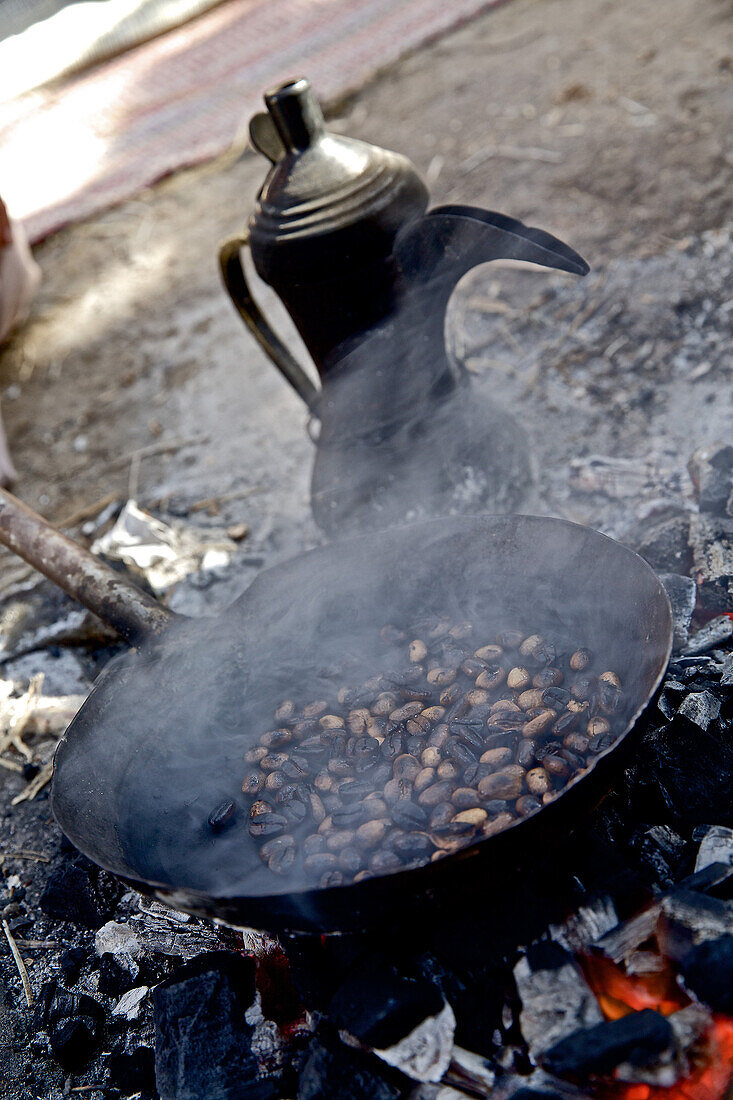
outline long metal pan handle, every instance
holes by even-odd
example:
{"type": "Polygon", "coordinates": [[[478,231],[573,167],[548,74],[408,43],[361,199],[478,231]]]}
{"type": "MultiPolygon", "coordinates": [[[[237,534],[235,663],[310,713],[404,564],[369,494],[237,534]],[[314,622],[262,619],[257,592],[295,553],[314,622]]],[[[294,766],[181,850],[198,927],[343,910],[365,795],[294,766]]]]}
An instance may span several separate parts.
{"type": "Polygon", "coordinates": [[[178,616],[58,530],[16,497],[0,489],[0,542],[91,611],[133,645],[138,645],[151,636],[161,634],[178,616]]]}

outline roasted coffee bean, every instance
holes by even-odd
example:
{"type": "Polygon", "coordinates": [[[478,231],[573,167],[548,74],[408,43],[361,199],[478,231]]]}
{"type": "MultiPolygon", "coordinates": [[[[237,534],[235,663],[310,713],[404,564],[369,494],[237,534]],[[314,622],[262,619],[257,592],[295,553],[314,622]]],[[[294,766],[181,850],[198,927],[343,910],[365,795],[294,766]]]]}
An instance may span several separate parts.
{"type": "Polygon", "coordinates": [[[457,811],[470,810],[480,805],[481,799],[476,789],[468,787],[458,787],[452,794],[451,800],[457,811]]]}
{"type": "Polygon", "coordinates": [[[462,775],[462,785],[470,787],[476,787],[479,780],[485,776],[490,770],[486,765],[482,765],[477,761],[467,765],[463,770],[462,775]]]}
{"type": "Polygon", "coordinates": [[[316,775],[314,779],[314,785],[317,791],[324,795],[334,790],[335,788],[335,781],[334,777],[324,770],[320,770],[316,775]]]}
{"type": "Polygon", "coordinates": [[[552,726],[556,718],[556,713],[552,708],[547,708],[522,726],[522,736],[530,739],[539,737],[552,726]]]}
{"type": "Polygon", "coordinates": [[[355,831],[351,829],[334,829],[326,833],[326,846],[329,851],[338,853],[345,847],[353,843],[355,835],[355,831]]]}
{"type": "Polygon", "coordinates": [[[388,824],[386,820],[382,819],[373,819],[363,823],[355,830],[354,843],[358,848],[366,850],[380,846],[383,842],[388,830],[388,824]]]}
{"type": "Polygon", "coordinates": [[[390,721],[396,723],[403,723],[421,713],[423,707],[420,702],[409,702],[391,712],[389,716],[390,721]]]}
{"type": "Polygon", "coordinates": [[[394,761],[393,768],[393,776],[395,780],[405,780],[413,782],[418,773],[422,770],[420,762],[416,757],[406,753],[400,756],[394,761]]]}
{"type": "Polygon", "coordinates": [[[412,783],[403,779],[391,779],[384,785],[384,798],[387,803],[391,804],[400,800],[410,799],[412,795],[412,783]]]}
{"type": "Polygon", "coordinates": [[[452,740],[448,747],[447,754],[452,761],[460,767],[465,767],[478,761],[480,751],[467,744],[462,740],[452,740]]]}
{"type": "Polygon", "coordinates": [[[475,727],[463,722],[455,727],[460,741],[473,750],[476,756],[480,755],[484,750],[485,746],[485,728],[482,722],[475,727]]]}
{"type": "Polygon", "coordinates": [[[310,767],[305,757],[293,755],[283,763],[281,770],[287,779],[295,780],[304,778],[308,776],[310,772],[310,767]]]}
{"type": "Polygon", "coordinates": [[[339,778],[343,778],[351,775],[353,770],[352,765],[349,761],[340,758],[330,759],[327,765],[327,770],[332,777],[339,778]]]}
{"type": "Polygon", "coordinates": [[[520,667],[513,667],[507,675],[506,682],[508,688],[514,690],[523,691],[529,687],[531,682],[531,677],[527,669],[520,667]]]}
{"type": "Polygon", "coordinates": [[[293,784],[289,784],[278,793],[276,800],[279,812],[283,814],[292,823],[301,823],[310,815],[310,801],[308,792],[293,784]]]}
{"type": "Polygon", "coordinates": [[[449,823],[455,815],[456,810],[451,802],[446,801],[438,804],[438,805],[429,809],[429,829],[433,829],[449,823]]]}
{"type": "Polygon", "coordinates": [[[591,656],[590,651],[584,648],[580,648],[573,653],[569,660],[569,665],[572,671],[581,672],[585,670],[591,661],[591,656]]]}
{"type": "Polygon", "coordinates": [[[538,634],[534,634],[526,637],[520,644],[518,648],[521,656],[533,656],[536,650],[540,649],[544,644],[544,638],[538,634]]]}
{"type": "Polygon", "coordinates": [[[595,754],[598,754],[605,751],[615,743],[616,737],[611,733],[605,733],[596,735],[590,739],[589,746],[589,751],[595,754]]]}
{"type": "Polygon", "coordinates": [[[242,792],[250,796],[256,796],[263,788],[265,776],[261,771],[251,771],[246,775],[242,785],[242,792]]]}
{"type": "Polygon", "coordinates": [[[304,869],[310,874],[321,876],[324,873],[337,867],[338,863],[338,859],[336,855],[330,852],[323,851],[308,855],[303,862],[304,869]]]}
{"type": "Polygon", "coordinates": [[[589,736],[593,737],[606,734],[610,731],[610,724],[606,718],[598,716],[590,719],[587,725],[587,732],[589,736]]]}
{"type": "Polygon", "coordinates": [[[415,778],[414,783],[414,790],[417,795],[436,781],[437,777],[435,768],[428,767],[422,769],[415,778]]]}
{"type": "Polygon", "coordinates": [[[454,789],[453,781],[449,780],[438,780],[421,792],[418,797],[418,803],[422,806],[429,807],[433,807],[444,801],[449,801],[454,789]]]}
{"type": "Polygon", "coordinates": [[[397,696],[393,693],[382,693],[371,707],[372,714],[376,716],[387,717],[398,705],[398,701],[397,696]]]}
{"type": "Polygon", "coordinates": [[[484,837],[489,837],[501,832],[509,826],[515,820],[514,815],[510,812],[504,812],[486,822],[481,828],[481,832],[484,837]]]}
{"type": "Polygon", "coordinates": [[[377,875],[386,874],[401,869],[402,865],[402,861],[396,852],[384,848],[371,857],[369,865],[370,869],[377,875]]]}
{"type": "Polygon", "coordinates": [[[439,698],[440,705],[445,708],[452,706],[462,699],[463,693],[461,686],[456,683],[452,683],[441,692],[439,698]]]}
{"type": "Polygon", "coordinates": [[[479,674],[475,681],[475,686],[480,689],[492,691],[501,685],[506,679],[507,674],[505,669],[500,666],[493,666],[486,669],[479,674]]]}
{"type": "Polygon", "coordinates": [[[503,648],[499,645],[486,645],[478,649],[474,652],[474,656],[478,659],[493,664],[498,663],[502,657],[504,652],[503,648]]]}
{"type": "Polygon", "coordinates": [[[442,756],[439,750],[433,747],[427,747],[422,751],[420,758],[420,762],[424,767],[437,768],[442,760],[442,756]]]}
{"type": "Polygon", "coordinates": [[[234,821],[237,807],[235,802],[231,800],[226,800],[218,805],[208,817],[208,823],[213,832],[217,832],[221,831],[234,821]]]}
{"type": "Polygon", "coordinates": [[[422,663],[427,656],[427,648],[424,642],[419,639],[414,639],[409,646],[409,656],[411,661],[415,663],[422,663]]]}
{"type": "Polygon", "coordinates": [[[276,874],[285,875],[291,870],[297,853],[297,844],[292,836],[287,835],[276,837],[267,841],[260,849],[260,856],[267,865],[269,870],[276,874]]]}
{"type": "Polygon", "coordinates": [[[442,780],[456,780],[461,773],[461,769],[452,760],[443,760],[436,768],[437,777],[442,780]]]}
{"type": "Polygon", "coordinates": [[[260,762],[260,767],[265,771],[274,771],[282,768],[282,766],[289,758],[287,753],[279,752],[269,752],[260,762]]]}
{"type": "Polygon", "coordinates": [[[536,743],[531,739],[523,738],[517,747],[516,756],[516,763],[525,768],[531,768],[536,760],[536,743]]]}
{"type": "Polygon", "coordinates": [[[423,737],[408,736],[405,745],[405,753],[419,758],[427,743],[425,738],[423,737]]]}
{"type": "Polygon", "coordinates": [[[373,794],[364,800],[364,807],[370,817],[377,818],[386,817],[389,811],[385,800],[377,795],[373,794]]]}
{"type": "Polygon", "coordinates": [[[549,666],[547,666],[536,673],[532,679],[532,683],[535,688],[542,689],[546,689],[550,687],[556,687],[563,683],[563,674],[559,669],[549,666]]]}
{"type": "Polygon", "coordinates": [[[521,794],[525,773],[524,769],[517,765],[508,765],[508,766],[480,780],[478,786],[478,791],[482,798],[491,799],[498,798],[506,800],[512,800],[518,798],[521,794]]]}
{"type": "Polygon", "coordinates": [[[552,785],[550,777],[546,770],[542,767],[538,767],[532,769],[527,772],[525,781],[528,789],[531,794],[540,796],[550,789],[552,785]]]}
{"type": "Polygon", "coordinates": [[[334,826],[338,828],[344,828],[355,829],[362,823],[366,815],[366,811],[364,810],[363,803],[351,803],[342,808],[333,812],[331,816],[334,826]]]}
{"type": "Polygon", "coordinates": [[[325,889],[342,885],[344,881],[344,876],[342,871],[338,869],[334,869],[324,873],[319,880],[319,886],[321,889],[325,889]]]}
{"type": "Polygon", "coordinates": [[[588,701],[593,691],[594,685],[594,681],[591,677],[585,676],[580,676],[571,687],[571,694],[575,700],[582,702],[588,701]]]}
{"type": "Polygon", "coordinates": [[[607,714],[613,714],[619,707],[622,695],[618,686],[609,681],[604,681],[601,679],[598,686],[598,697],[601,709],[607,714]]]}
{"type": "Polygon", "coordinates": [[[564,737],[563,742],[563,747],[581,755],[587,753],[589,745],[589,738],[584,734],[576,732],[571,732],[564,737]]]}
{"type": "Polygon", "coordinates": [[[405,745],[407,738],[405,734],[400,732],[394,732],[386,736],[380,748],[382,756],[388,759],[393,759],[402,754],[405,750],[405,745]]]}
{"type": "Polygon", "coordinates": [[[513,750],[505,746],[486,750],[481,756],[479,762],[493,769],[497,770],[512,762],[513,757],[513,750]]]}
{"type": "Polygon", "coordinates": [[[267,754],[268,750],[263,745],[249,749],[245,754],[244,759],[247,764],[258,764],[267,754]]]}
{"type": "Polygon", "coordinates": [[[456,668],[441,667],[428,671],[426,678],[428,682],[436,687],[446,687],[452,684],[456,679],[458,673],[456,668]]]}
{"type": "Polygon", "coordinates": [[[263,734],[260,739],[260,744],[268,749],[268,751],[278,749],[294,740],[294,734],[290,729],[284,728],[269,731],[263,734]]]}
{"type": "Polygon", "coordinates": [[[509,808],[509,805],[506,800],[496,799],[488,799],[483,802],[483,807],[491,817],[507,812],[509,808]]]}
{"type": "Polygon", "coordinates": [[[534,707],[543,706],[543,691],[536,688],[531,688],[521,693],[517,698],[517,702],[521,709],[526,711],[534,707]]]}
{"type": "Polygon", "coordinates": [[[433,850],[433,846],[429,836],[424,832],[414,831],[412,832],[405,832],[395,837],[391,844],[392,850],[403,858],[408,859],[418,857],[427,858],[433,850]]]}
{"type": "Polygon", "coordinates": [[[569,776],[570,768],[567,760],[560,756],[557,750],[542,756],[542,765],[549,775],[555,779],[561,779],[569,776]]]}
{"type": "Polygon", "coordinates": [[[345,875],[352,876],[361,868],[363,862],[361,853],[354,847],[344,847],[338,855],[338,865],[340,869],[345,875]]]}
{"type": "Polygon", "coordinates": [[[560,687],[549,687],[544,690],[542,694],[542,705],[558,710],[560,710],[565,707],[571,698],[571,694],[566,688],[560,687]]]}
{"type": "Polygon", "coordinates": [[[488,814],[485,809],[476,807],[467,808],[458,813],[453,819],[453,823],[467,824],[476,827],[482,826],[488,819],[488,814]]]}
{"type": "Polygon", "coordinates": [[[271,793],[275,793],[281,789],[286,783],[286,778],[281,771],[272,771],[267,776],[265,780],[264,789],[271,793]]]}
{"type": "Polygon", "coordinates": [[[523,817],[533,813],[540,809],[542,805],[541,801],[533,795],[525,795],[517,799],[515,806],[518,814],[523,817]]]}
{"type": "Polygon", "coordinates": [[[460,666],[462,672],[471,679],[475,680],[477,676],[487,668],[487,663],[480,660],[474,657],[470,657],[463,660],[460,666]]]}
{"type": "Polygon", "coordinates": [[[560,754],[574,771],[582,768],[585,764],[584,758],[575,752],[566,748],[560,749],[560,754]]]}
{"type": "Polygon", "coordinates": [[[392,767],[390,763],[386,762],[378,763],[368,772],[369,779],[376,788],[381,788],[390,778],[392,774],[392,767]]]}
{"type": "Polygon", "coordinates": [[[325,839],[321,834],[313,833],[306,837],[303,843],[303,854],[306,857],[325,852],[325,839]]]}
{"type": "Polygon", "coordinates": [[[524,635],[518,631],[514,630],[506,630],[497,635],[496,643],[504,649],[518,649],[523,640],[524,635]]]}
{"type": "Polygon", "coordinates": [[[407,720],[405,724],[406,730],[409,735],[423,738],[431,732],[432,724],[429,719],[425,717],[422,712],[413,718],[407,720]]]}
{"type": "Polygon", "coordinates": [[[317,700],[305,705],[302,709],[302,716],[306,719],[317,718],[325,712],[328,706],[328,702],[325,700],[317,700]]]}
{"type": "Polygon", "coordinates": [[[426,823],[428,819],[427,811],[421,806],[413,802],[401,801],[393,805],[390,811],[393,822],[400,828],[409,831],[422,828],[426,823]]]}
{"type": "Polygon", "coordinates": [[[563,736],[575,728],[578,724],[579,716],[577,712],[568,711],[562,714],[558,720],[552,725],[552,732],[557,735],[563,736]]]}
{"type": "Polygon", "coordinates": [[[269,838],[278,836],[284,832],[288,825],[288,820],[284,815],[272,812],[273,813],[263,813],[251,818],[249,828],[250,836],[257,838],[269,838]]]}
{"type": "Polygon", "coordinates": [[[323,753],[328,745],[324,741],[321,734],[311,735],[300,741],[298,748],[299,752],[308,756],[317,755],[323,753]]]}
{"type": "Polygon", "coordinates": [[[296,716],[297,710],[295,703],[291,700],[284,700],[275,710],[274,715],[275,721],[280,722],[290,721],[292,719],[296,716]]]}

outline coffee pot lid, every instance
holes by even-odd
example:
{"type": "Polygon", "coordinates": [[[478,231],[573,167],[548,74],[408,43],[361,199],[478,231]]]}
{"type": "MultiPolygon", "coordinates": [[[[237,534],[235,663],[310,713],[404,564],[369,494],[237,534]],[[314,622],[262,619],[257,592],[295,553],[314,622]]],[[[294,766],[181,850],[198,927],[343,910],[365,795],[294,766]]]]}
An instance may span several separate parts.
{"type": "Polygon", "coordinates": [[[370,144],[327,131],[321,108],[307,79],[299,78],[265,92],[267,112],[253,116],[249,131],[255,147],[272,161],[272,166],[260,191],[249,229],[253,258],[261,275],[267,280],[296,281],[306,271],[310,278],[327,273],[336,259],[341,261],[356,248],[362,261],[388,254],[393,238],[406,221],[421,215],[427,207],[428,190],[407,158],[370,144]],[[316,237],[320,247],[313,249],[316,237]]]}

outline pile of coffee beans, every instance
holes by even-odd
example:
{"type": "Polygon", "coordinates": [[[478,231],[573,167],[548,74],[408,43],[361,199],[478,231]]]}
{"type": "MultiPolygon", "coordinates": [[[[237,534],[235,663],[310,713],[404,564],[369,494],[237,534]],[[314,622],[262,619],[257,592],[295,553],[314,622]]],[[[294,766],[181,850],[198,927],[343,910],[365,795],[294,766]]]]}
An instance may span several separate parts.
{"type": "MultiPolygon", "coordinates": [[[[312,886],[329,887],[435,861],[540,810],[614,742],[623,727],[623,694],[619,676],[585,648],[556,644],[548,637],[506,629],[489,640],[475,637],[473,624],[437,617],[406,630],[387,625],[381,632],[388,658],[398,666],[356,687],[341,686],[330,698],[282,702],[274,712],[274,725],[244,757],[248,769],[241,788],[249,803],[248,829],[266,866],[276,875],[300,874],[312,886]]],[[[212,829],[222,825],[211,817],[212,829]]]]}

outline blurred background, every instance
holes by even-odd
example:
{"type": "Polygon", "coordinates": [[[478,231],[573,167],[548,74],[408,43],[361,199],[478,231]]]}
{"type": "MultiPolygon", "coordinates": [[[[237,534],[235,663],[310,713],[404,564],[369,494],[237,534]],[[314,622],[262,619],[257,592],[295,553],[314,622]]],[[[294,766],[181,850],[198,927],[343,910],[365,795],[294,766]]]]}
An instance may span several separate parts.
{"type": "Polygon", "coordinates": [[[451,341],[472,370],[491,379],[493,396],[524,418],[543,477],[534,507],[613,528],[612,516],[572,490],[586,475],[577,466],[597,454],[631,462],[623,477],[659,496],[703,438],[725,436],[730,418],[730,224],[732,185],[733,11],[724,0],[646,0],[400,0],[79,0],[4,0],[0,6],[0,195],[33,244],[43,279],[28,320],[0,350],[0,393],[21,496],[54,520],[132,492],[153,510],[191,516],[197,524],[248,522],[255,564],[290,552],[317,537],[307,508],[311,452],[303,408],[237,320],[220,282],[216,258],[219,241],[244,226],[269,165],[246,145],[247,122],[274,81],[307,74],[325,106],[330,128],[407,154],[426,178],[435,202],[466,202],[498,209],[556,233],[587,257],[593,273],[581,282],[549,273],[505,274],[488,266],[473,274],[455,297],[451,341]]]}

